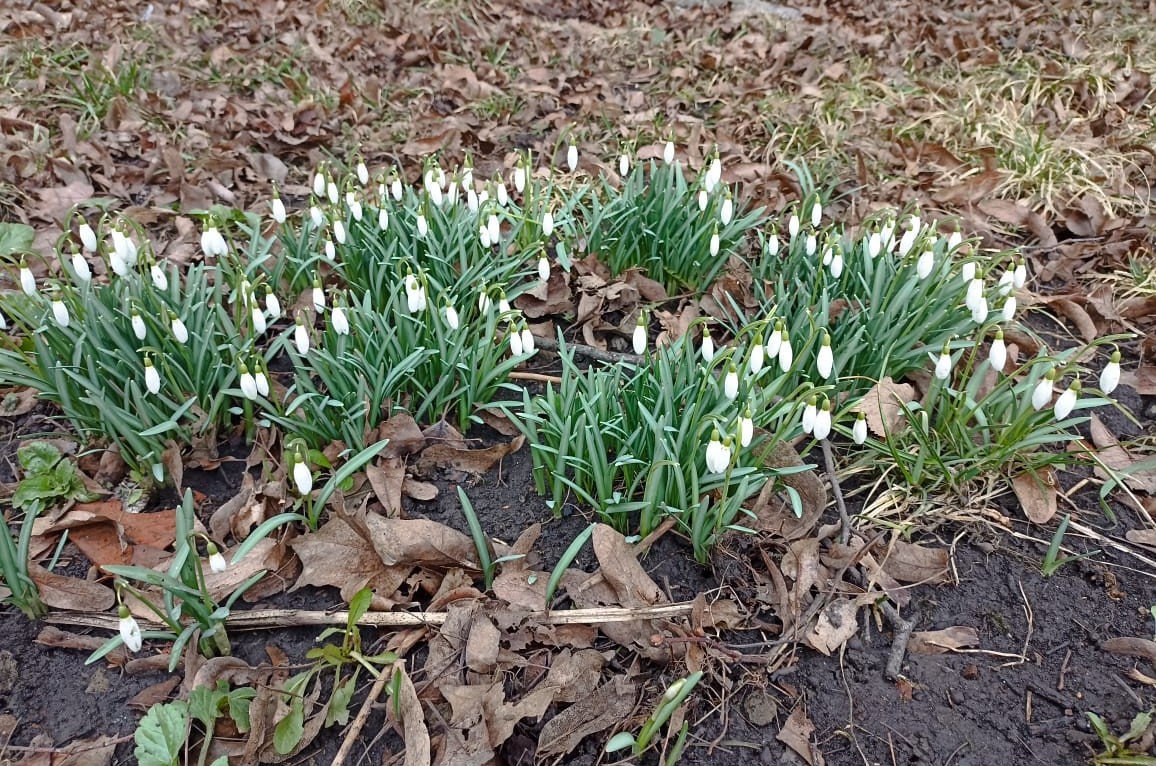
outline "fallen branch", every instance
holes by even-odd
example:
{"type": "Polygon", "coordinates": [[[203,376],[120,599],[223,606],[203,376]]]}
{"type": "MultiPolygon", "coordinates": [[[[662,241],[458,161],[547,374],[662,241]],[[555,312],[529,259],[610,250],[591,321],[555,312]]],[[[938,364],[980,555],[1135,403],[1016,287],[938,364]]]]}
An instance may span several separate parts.
{"type": "MultiPolygon", "coordinates": [[[[606,351],[587,345],[567,342],[565,348],[577,357],[600,362],[615,363],[622,361],[639,364],[645,361],[644,357],[629,353],[606,351]]],[[[540,349],[556,351],[560,348],[556,339],[542,336],[535,336],[535,346],[540,349]]]]}

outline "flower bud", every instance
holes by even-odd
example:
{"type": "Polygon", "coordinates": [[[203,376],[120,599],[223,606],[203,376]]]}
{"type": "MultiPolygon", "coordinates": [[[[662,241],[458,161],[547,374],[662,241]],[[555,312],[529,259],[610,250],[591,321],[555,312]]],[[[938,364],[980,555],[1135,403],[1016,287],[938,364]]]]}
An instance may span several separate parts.
{"type": "Polygon", "coordinates": [[[19,267],[19,280],[22,291],[28,296],[33,298],[37,293],[36,281],[30,269],[27,265],[26,261],[22,257],[19,267]]]}
{"type": "Polygon", "coordinates": [[[703,332],[701,348],[701,353],[704,361],[709,364],[713,359],[715,355],[715,348],[713,340],[710,334],[709,328],[704,327],[703,332]]]}
{"type": "Polygon", "coordinates": [[[858,412],[852,428],[852,438],[855,444],[860,445],[865,443],[867,436],[867,425],[864,412],[858,412]]]}
{"type": "Polygon", "coordinates": [[[206,545],[206,550],[208,558],[210,569],[213,573],[221,573],[227,570],[227,562],[214,542],[210,541],[206,545]]]}
{"type": "Polygon", "coordinates": [[[1063,420],[1069,416],[1077,402],[1078,396],[1081,389],[1081,382],[1076,378],[1070,385],[1057,399],[1055,403],[1053,412],[1056,420],[1063,420]]]}
{"type": "Polygon", "coordinates": [[[143,362],[145,387],[149,394],[156,394],[159,392],[161,385],[159,374],[154,365],[150,354],[145,354],[143,362]]]}
{"type": "Polygon", "coordinates": [[[145,323],[139,312],[134,307],[130,314],[130,324],[136,339],[142,341],[146,338],[147,331],[145,323]]]}
{"type": "Polygon", "coordinates": [[[1121,352],[1117,349],[1113,351],[1108,363],[1102,371],[1099,380],[1099,387],[1103,394],[1108,395],[1114,391],[1120,382],[1121,370],[1120,364],[1121,358],[1121,352]]]}
{"type": "Polygon", "coordinates": [[[294,452],[292,472],[293,479],[298,492],[302,496],[306,496],[310,494],[313,486],[313,479],[312,474],[305,460],[304,453],[299,449],[294,452]]]}
{"type": "Polygon", "coordinates": [[[300,314],[299,314],[296,320],[296,324],[294,334],[294,342],[299,355],[303,356],[308,353],[310,346],[310,337],[307,329],[300,314]]]}
{"type": "Polygon", "coordinates": [[[1049,369],[1043,378],[1038,382],[1033,390],[1031,401],[1032,406],[1034,410],[1039,411],[1050,402],[1053,394],[1053,389],[1055,378],[1055,370],[1049,369]]]}
{"type": "Polygon", "coordinates": [[[127,607],[122,604],[118,610],[118,627],[121,638],[126,648],[131,652],[138,652],[142,647],[143,642],[141,629],[127,607]]]}
{"type": "Polygon", "coordinates": [[[826,380],[830,378],[833,370],[833,354],[831,346],[831,340],[829,332],[824,330],[822,335],[820,348],[817,355],[816,362],[816,366],[820,377],[826,380]]]}
{"type": "Polygon", "coordinates": [[[989,362],[993,370],[998,372],[1002,372],[1007,362],[1007,353],[1003,331],[997,328],[996,332],[989,351],[989,362]]]}
{"type": "Polygon", "coordinates": [[[732,361],[729,366],[724,378],[723,389],[724,397],[730,401],[734,401],[738,397],[739,379],[737,369],[732,361]]]}
{"type": "Polygon", "coordinates": [[[566,158],[567,166],[570,172],[574,172],[576,170],[578,163],[578,147],[572,143],[568,146],[566,158]]]}
{"type": "Polygon", "coordinates": [[[789,371],[793,363],[793,350],[788,331],[784,328],[782,331],[782,339],[778,351],[778,359],[781,371],[785,373],[789,371]]]}
{"type": "Polygon", "coordinates": [[[829,436],[832,426],[831,402],[825,398],[816,415],[814,425],[813,434],[814,438],[821,441],[825,439],[829,436]]]}
{"type": "Polygon", "coordinates": [[[88,252],[96,252],[98,244],[95,232],[87,221],[82,221],[78,228],[78,233],[83,249],[88,252]]]}
{"type": "Polygon", "coordinates": [[[335,334],[340,335],[348,335],[350,332],[350,326],[345,309],[340,305],[335,305],[331,311],[330,320],[330,324],[335,334]]]}
{"type": "Polygon", "coordinates": [[[243,361],[238,361],[239,381],[239,388],[246,399],[255,400],[258,398],[258,393],[255,379],[248,367],[243,361]]]}
{"type": "Polygon", "coordinates": [[[636,355],[641,355],[645,352],[647,345],[647,334],[646,317],[644,312],[640,312],[632,336],[632,344],[633,350],[636,355]]]}
{"type": "Polygon", "coordinates": [[[936,379],[943,381],[949,378],[952,370],[953,362],[950,350],[949,341],[945,341],[941,350],[941,352],[936,361],[934,372],[936,379]]]}
{"type": "Polygon", "coordinates": [[[71,257],[71,263],[72,269],[80,283],[87,283],[91,281],[92,275],[91,269],[85,257],[78,250],[73,250],[71,257]]]}

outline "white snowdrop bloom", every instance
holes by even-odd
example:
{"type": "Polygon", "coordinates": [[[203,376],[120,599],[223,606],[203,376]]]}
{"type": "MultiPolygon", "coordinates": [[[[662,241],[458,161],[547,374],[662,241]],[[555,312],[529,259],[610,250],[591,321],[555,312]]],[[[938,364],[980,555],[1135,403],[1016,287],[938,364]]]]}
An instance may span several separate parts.
{"type": "Polygon", "coordinates": [[[949,252],[953,251],[962,244],[963,239],[961,231],[955,230],[948,236],[946,244],[947,250],[949,252]]]}
{"type": "Polygon", "coordinates": [[[547,256],[543,254],[539,258],[537,266],[538,274],[540,281],[544,282],[548,282],[550,275],[550,264],[547,256]]]}
{"type": "Polygon", "coordinates": [[[880,231],[881,248],[885,248],[890,252],[895,243],[894,238],[894,232],[896,224],[894,220],[889,218],[884,223],[880,231]]]}
{"type": "Polygon", "coordinates": [[[727,226],[733,218],[734,208],[733,198],[729,192],[724,197],[720,207],[720,220],[723,226],[727,226]]]}
{"type": "Polygon", "coordinates": [[[998,281],[997,288],[999,295],[1006,296],[1010,294],[1014,287],[1014,274],[1012,270],[1005,270],[1001,275],[998,281]]]}
{"type": "Polygon", "coordinates": [[[387,209],[383,207],[378,209],[378,226],[380,231],[384,232],[388,230],[389,224],[389,215],[387,209]]]}
{"type": "Polygon", "coordinates": [[[988,359],[992,369],[998,372],[1002,372],[1006,366],[1007,358],[1007,351],[1002,330],[997,329],[989,351],[988,359]]]}
{"type": "Polygon", "coordinates": [[[252,327],[255,335],[259,336],[265,334],[267,327],[267,320],[264,312],[259,305],[254,303],[251,307],[250,314],[252,327]]]}
{"type": "Polygon", "coordinates": [[[416,230],[419,237],[424,239],[428,233],[428,223],[424,214],[425,213],[418,213],[416,221],[416,230]]]}
{"type": "Polygon", "coordinates": [[[163,292],[168,290],[168,278],[166,273],[160,264],[154,262],[150,267],[150,278],[156,290],[163,292]]]}
{"type": "Polygon", "coordinates": [[[701,345],[701,353],[703,360],[709,364],[713,359],[715,355],[715,348],[713,340],[708,329],[704,327],[701,345]]]}
{"type": "Polygon", "coordinates": [[[483,223],[479,228],[479,241],[483,249],[488,249],[493,245],[490,237],[489,228],[483,223]]]}
{"type": "Polygon", "coordinates": [[[734,401],[737,398],[739,386],[739,377],[735,365],[731,362],[725,375],[723,383],[723,389],[724,397],[730,401],[734,401]]]}
{"type": "Polygon", "coordinates": [[[986,297],[981,296],[972,308],[971,313],[973,321],[977,324],[982,324],[987,321],[989,313],[989,307],[986,297]]]}
{"type": "Polygon", "coordinates": [[[840,278],[843,272],[845,264],[842,248],[836,247],[835,252],[831,260],[830,267],[831,276],[836,279],[840,278]]]}
{"type": "Polygon", "coordinates": [[[1014,319],[1017,307],[1017,300],[1015,295],[1009,295],[1005,301],[1002,310],[1002,317],[1005,322],[1010,322],[1014,319]]]}
{"type": "Polygon", "coordinates": [[[248,367],[244,362],[238,362],[239,378],[239,388],[246,399],[255,401],[258,397],[258,393],[255,379],[248,367]]]}
{"type": "Polygon", "coordinates": [[[524,190],[526,182],[526,170],[520,163],[514,167],[513,180],[515,189],[520,195],[524,190]]]}
{"type": "Polygon", "coordinates": [[[170,324],[172,333],[177,342],[183,345],[188,342],[189,336],[188,330],[181,318],[174,314],[170,313],[170,324]]]}
{"type": "Polygon", "coordinates": [[[1119,350],[1114,350],[1108,363],[1101,372],[1099,379],[1099,386],[1101,391],[1106,395],[1111,394],[1119,384],[1121,373],[1121,354],[1119,350]]]}
{"type": "Polygon", "coordinates": [[[219,229],[214,225],[210,224],[201,234],[200,243],[203,254],[207,257],[222,257],[226,255],[228,251],[226,242],[219,229]]]}
{"type": "Polygon", "coordinates": [[[325,295],[319,278],[315,278],[311,290],[311,301],[315,311],[319,313],[323,312],[326,304],[325,295]]]}
{"type": "Polygon", "coordinates": [[[916,265],[916,272],[919,279],[923,280],[929,277],[934,267],[934,255],[932,250],[926,250],[920,255],[916,265]]]}
{"type": "Polygon", "coordinates": [[[400,178],[395,174],[391,182],[390,189],[390,193],[395,202],[400,202],[403,194],[403,187],[400,178]]]}
{"type": "Polygon", "coordinates": [[[984,286],[984,282],[981,275],[977,272],[969,282],[966,291],[965,304],[968,309],[974,311],[977,304],[983,296],[984,286]]]}
{"type": "Polygon", "coordinates": [[[965,261],[961,266],[960,273],[963,280],[970,283],[971,281],[975,279],[976,273],[976,263],[973,261],[965,261]]]}
{"type": "Polygon", "coordinates": [[[91,281],[92,275],[91,269],[87,261],[81,252],[74,250],[71,255],[71,265],[74,272],[79,283],[87,283],[91,281]]]}
{"type": "Polygon", "coordinates": [[[282,312],[279,300],[272,290],[266,286],[265,301],[265,307],[268,318],[275,320],[280,317],[282,312]]]}
{"type": "Polygon", "coordinates": [[[268,397],[270,392],[270,387],[267,374],[261,366],[258,366],[254,374],[254,378],[259,396],[268,397]]]}
{"type": "Polygon", "coordinates": [[[776,233],[772,232],[767,238],[765,248],[767,256],[772,258],[777,257],[780,247],[780,243],[776,233]]]}
{"type": "Polygon", "coordinates": [[[460,185],[462,191],[473,188],[474,184],[474,170],[471,157],[467,156],[461,172],[460,185]]]}
{"type": "Polygon", "coordinates": [[[784,329],[782,333],[782,337],[777,356],[780,368],[783,373],[789,371],[793,363],[793,350],[788,331],[784,329]]]}
{"type": "Polygon", "coordinates": [[[325,256],[328,261],[333,262],[336,260],[336,249],[332,237],[327,236],[324,242],[323,251],[325,256]]]}
{"type": "Polygon", "coordinates": [[[415,314],[425,310],[427,306],[426,292],[423,283],[416,275],[410,273],[406,275],[405,286],[407,298],[407,307],[410,314],[415,314]]]}
{"type": "Polygon", "coordinates": [[[309,211],[311,222],[314,228],[318,229],[323,227],[325,222],[325,217],[323,212],[319,206],[315,205],[311,205],[309,211]]]}
{"type": "Polygon", "coordinates": [[[712,474],[724,474],[729,468],[732,456],[728,438],[725,442],[720,440],[719,433],[716,428],[713,432],[706,449],[706,463],[707,471],[712,474]]]}
{"type": "Polygon", "coordinates": [[[542,216],[541,229],[543,237],[548,238],[552,235],[554,228],[554,219],[552,214],[550,211],[546,211],[542,216]]]}
{"type": "Polygon", "coordinates": [[[64,303],[61,294],[56,294],[51,301],[51,309],[53,314],[54,320],[59,327],[66,328],[70,325],[70,317],[67,307],[64,303]]]}
{"type": "Polygon", "coordinates": [[[446,194],[446,204],[452,207],[457,204],[459,199],[459,184],[455,182],[451,182],[446,194]]]}
{"type": "Polygon", "coordinates": [[[675,158],[675,146],[673,141],[668,140],[665,144],[663,152],[663,159],[665,164],[669,165],[673,163],[675,158]]]}
{"type": "Polygon", "coordinates": [[[765,349],[761,336],[757,336],[750,349],[748,361],[748,369],[751,375],[758,375],[765,363],[765,349]]]}
{"type": "Polygon", "coordinates": [[[1076,379],[1070,385],[1056,400],[1053,411],[1054,415],[1057,420],[1063,420],[1069,416],[1076,404],[1081,387],[1080,381],[1076,379]]]}
{"type": "Polygon", "coordinates": [[[522,355],[524,350],[520,334],[519,332],[511,328],[508,334],[508,340],[511,356],[517,357],[522,355]]]}
{"type": "Polygon", "coordinates": [[[709,203],[709,195],[705,188],[700,188],[697,195],[697,201],[700,212],[705,212],[706,209],[709,203]]]}
{"type": "Polygon", "coordinates": [[[813,433],[814,438],[821,441],[829,437],[832,426],[832,417],[830,401],[825,399],[818,411],[815,418],[813,433]]]}
{"type": "Polygon", "coordinates": [[[301,318],[299,316],[295,324],[294,338],[295,346],[299,355],[303,356],[307,354],[310,348],[310,339],[308,331],[301,318]]]}
{"type": "Polygon", "coordinates": [[[860,445],[865,443],[867,436],[867,425],[864,413],[858,412],[852,428],[852,438],[855,444],[860,445]]]}
{"type": "Polygon", "coordinates": [[[506,315],[511,313],[512,309],[504,291],[500,293],[498,303],[498,311],[500,315],[506,315]]]}
{"type": "Polygon", "coordinates": [[[478,212],[479,206],[479,197],[476,191],[471,187],[466,192],[466,201],[468,210],[475,215],[478,212]]]}
{"type": "Polygon", "coordinates": [[[313,477],[308,465],[305,461],[303,453],[299,450],[294,454],[292,473],[293,479],[299,495],[305,496],[310,494],[313,486],[313,477]]]}
{"type": "Polygon", "coordinates": [[[640,313],[632,335],[632,346],[633,350],[636,355],[641,355],[646,351],[647,343],[647,328],[644,314],[640,313]]]}
{"type": "Polygon", "coordinates": [[[0,330],[8,330],[8,324],[7,320],[3,314],[4,313],[0,313],[0,330]]]}
{"type": "Polygon", "coordinates": [[[879,255],[882,249],[882,239],[879,232],[873,232],[868,236],[867,247],[867,254],[869,259],[873,259],[879,255]]]}
{"type": "Polygon", "coordinates": [[[312,193],[318,198],[324,197],[327,185],[323,166],[319,166],[316,171],[312,181],[312,193]]]}
{"type": "Polygon", "coordinates": [[[834,362],[830,336],[826,331],[824,331],[816,360],[816,367],[821,378],[828,380],[832,374],[834,362]]]}
{"type": "Polygon", "coordinates": [[[767,341],[765,347],[766,356],[770,358],[776,358],[782,345],[783,332],[783,328],[781,320],[776,320],[773,325],[772,332],[767,341]]]}
{"type": "Polygon", "coordinates": [[[741,447],[745,448],[749,446],[753,439],[754,429],[754,425],[751,411],[749,406],[740,418],[738,430],[739,432],[739,443],[741,447]]]}
{"type": "Polygon", "coordinates": [[[496,213],[491,213],[487,220],[487,229],[490,241],[492,245],[499,245],[501,240],[500,237],[501,234],[500,221],[496,213]]]}
{"type": "Polygon", "coordinates": [[[153,363],[151,356],[146,354],[143,361],[145,387],[148,393],[152,394],[156,394],[160,391],[161,383],[159,373],[153,363]]]}
{"type": "Polygon", "coordinates": [[[444,307],[443,312],[447,326],[452,330],[457,330],[460,326],[460,320],[457,312],[453,305],[448,304],[444,307]]]}
{"type": "Polygon", "coordinates": [[[363,187],[368,185],[370,179],[370,175],[367,167],[364,161],[359,161],[356,166],[355,171],[359,182],[363,187]]]}
{"type": "Polygon", "coordinates": [[[440,186],[434,184],[434,185],[427,187],[427,193],[432,204],[436,207],[442,207],[444,200],[443,194],[440,186]]]}
{"type": "Polygon", "coordinates": [[[834,248],[829,241],[824,244],[822,251],[822,255],[821,262],[823,266],[827,266],[833,261],[834,248]]]}
{"type": "Polygon", "coordinates": [[[37,294],[37,288],[35,278],[25,261],[22,258],[19,268],[19,281],[22,290],[27,296],[32,297],[37,294]]]}
{"type": "Polygon", "coordinates": [[[1016,289],[1022,289],[1026,283],[1027,275],[1026,262],[1021,258],[1017,260],[1017,261],[1013,270],[1013,284],[1016,289]]]}
{"type": "MultiPolygon", "coordinates": [[[[503,181],[499,178],[495,186],[495,198],[500,207],[505,208],[509,202],[508,190],[503,181]]],[[[479,197],[479,203],[484,202],[488,197],[488,193],[484,189],[482,193],[479,197]]]]}
{"type": "Polygon", "coordinates": [[[477,304],[479,313],[484,314],[488,313],[493,304],[492,299],[486,286],[484,284],[479,291],[477,304]]]}
{"type": "Polygon", "coordinates": [[[1048,370],[1044,377],[1038,382],[1033,390],[1031,398],[1031,403],[1034,410],[1039,411],[1051,401],[1055,376],[1054,370],[1048,370]]]}
{"type": "Polygon", "coordinates": [[[801,423],[804,433],[809,434],[813,432],[815,421],[818,411],[817,398],[813,396],[809,398],[802,414],[801,423]]]}
{"type": "Polygon", "coordinates": [[[942,381],[949,378],[952,370],[953,362],[948,343],[945,342],[941,351],[936,360],[934,371],[935,378],[942,381]]]}
{"type": "Polygon", "coordinates": [[[523,323],[520,333],[520,338],[524,354],[532,354],[535,350],[535,342],[533,334],[525,323],[523,323]]]}
{"type": "Polygon", "coordinates": [[[96,234],[93,228],[85,220],[78,226],[78,233],[83,249],[88,252],[95,252],[98,244],[96,234]]]}
{"type": "Polygon", "coordinates": [[[330,323],[333,330],[337,335],[349,335],[350,331],[350,326],[345,309],[340,305],[335,305],[330,316],[330,323]]]}
{"type": "Polygon", "coordinates": [[[629,173],[630,167],[630,157],[624,153],[619,155],[618,160],[618,168],[620,176],[624,177],[629,173]]]}
{"type": "Polygon", "coordinates": [[[209,541],[206,546],[206,550],[208,557],[210,571],[214,573],[221,573],[227,571],[227,562],[215,543],[209,541]]]}
{"type": "Polygon", "coordinates": [[[716,151],[712,158],[706,174],[705,183],[708,192],[713,192],[716,187],[720,184],[722,175],[722,165],[721,160],[716,151]]]}
{"type": "Polygon", "coordinates": [[[146,338],[147,330],[143,318],[138,311],[134,309],[130,315],[130,324],[136,339],[142,341],[146,338]]]}
{"type": "Polygon", "coordinates": [[[570,172],[574,172],[576,170],[578,163],[578,147],[572,143],[568,147],[566,157],[567,166],[570,172]]]}
{"type": "Polygon", "coordinates": [[[329,180],[326,185],[326,197],[331,205],[336,205],[340,199],[340,195],[338,187],[335,181],[329,180]]]}
{"type": "Polygon", "coordinates": [[[346,194],[346,206],[355,221],[361,221],[363,216],[363,207],[361,202],[353,191],[346,194]]]}
{"type": "Polygon", "coordinates": [[[805,252],[806,256],[811,257],[817,252],[817,236],[812,232],[808,232],[805,239],[805,252]]]}
{"type": "Polygon", "coordinates": [[[794,241],[798,236],[800,229],[800,220],[798,215],[793,212],[792,213],[788,220],[788,226],[787,228],[790,241],[794,241]]]}
{"type": "Polygon", "coordinates": [[[716,227],[711,236],[709,242],[709,252],[711,257],[714,257],[718,256],[720,248],[720,240],[718,231],[716,227]]]}
{"type": "Polygon", "coordinates": [[[811,225],[816,228],[820,226],[822,219],[822,207],[821,200],[817,197],[816,197],[811,207],[810,213],[811,225]]]}
{"type": "Polygon", "coordinates": [[[129,651],[134,653],[140,651],[143,645],[142,632],[137,622],[130,612],[128,608],[122,604],[119,608],[118,613],[118,628],[120,636],[125,646],[129,651]]]}

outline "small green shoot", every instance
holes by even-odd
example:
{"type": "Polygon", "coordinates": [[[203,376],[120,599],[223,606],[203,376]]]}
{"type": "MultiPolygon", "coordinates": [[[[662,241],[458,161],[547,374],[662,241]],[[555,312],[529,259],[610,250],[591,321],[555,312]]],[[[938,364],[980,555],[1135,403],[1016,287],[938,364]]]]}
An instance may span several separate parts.
{"type": "Polygon", "coordinates": [[[1040,566],[1041,574],[1045,577],[1052,577],[1060,567],[1066,564],[1090,557],[1099,552],[1098,550],[1076,555],[1066,556],[1060,556],[1062,543],[1070,521],[1070,514],[1065,514],[1052,538],[1048,549],[1040,566]]]}
{"type": "MultiPolygon", "coordinates": [[[[664,692],[658,704],[636,736],[630,732],[620,732],[612,737],[605,746],[606,752],[614,752],[630,747],[632,756],[640,756],[645,752],[658,732],[685,701],[702,677],[703,673],[698,671],[682,679],[677,680],[664,692]]],[[[686,727],[685,723],[679,733],[674,752],[680,753],[685,745],[686,727]]],[[[666,763],[674,763],[669,758],[666,763]]]]}
{"type": "Polygon", "coordinates": [[[1153,721],[1153,710],[1136,714],[1127,733],[1120,736],[1113,734],[1102,717],[1092,712],[1086,714],[1093,729],[1101,741],[1104,751],[1093,758],[1094,766],[1156,766],[1156,757],[1133,751],[1128,745],[1138,740],[1147,732],[1153,721]]]}

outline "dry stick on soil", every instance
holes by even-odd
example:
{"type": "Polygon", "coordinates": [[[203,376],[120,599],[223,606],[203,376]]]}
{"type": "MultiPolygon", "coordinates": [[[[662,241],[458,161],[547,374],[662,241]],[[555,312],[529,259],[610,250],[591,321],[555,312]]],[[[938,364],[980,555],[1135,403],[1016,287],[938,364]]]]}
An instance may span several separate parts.
{"type": "MultiPolygon", "coordinates": [[[[894,634],[892,645],[885,671],[885,677],[892,682],[901,678],[901,669],[907,646],[914,628],[914,621],[905,620],[890,601],[884,599],[881,604],[881,610],[892,627],[894,634]]],[[[840,538],[843,545],[849,544],[851,533],[851,523],[838,479],[831,448],[828,440],[822,438],[821,443],[833,496],[840,516],[841,524],[840,538]]],[[[863,586],[865,578],[853,569],[850,574],[863,586]]],[[[866,545],[863,550],[869,549],[866,545]]]]}
{"type": "Polygon", "coordinates": [[[367,697],[364,701],[356,717],[349,727],[341,745],[332,762],[331,766],[342,766],[350,753],[355,742],[358,738],[369,716],[371,709],[380,695],[392,674],[383,668],[379,673],[367,697]]]}
{"type": "MultiPolygon", "coordinates": [[[[582,344],[567,343],[565,347],[577,357],[595,361],[614,363],[621,361],[625,361],[637,364],[644,362],[646,358],[629,353],[606,351],[582,344]]],[[[559,350],[559,343],[553,338],[535,336],[535,344],[537,348],[554,351],[559,350]]]]}

